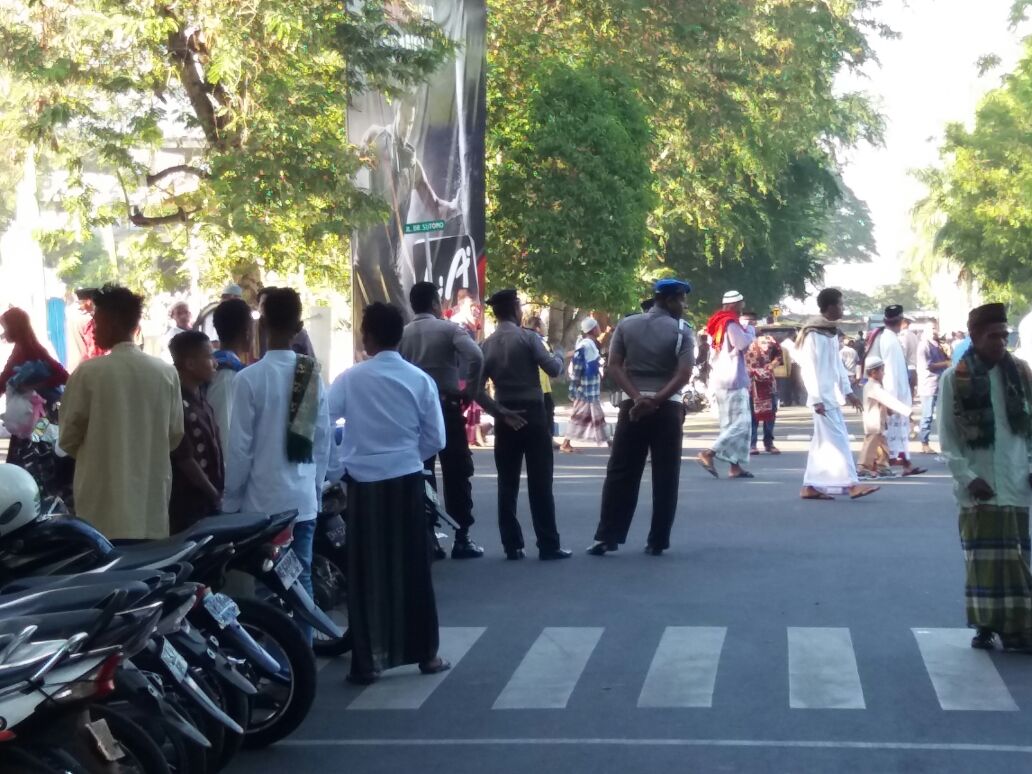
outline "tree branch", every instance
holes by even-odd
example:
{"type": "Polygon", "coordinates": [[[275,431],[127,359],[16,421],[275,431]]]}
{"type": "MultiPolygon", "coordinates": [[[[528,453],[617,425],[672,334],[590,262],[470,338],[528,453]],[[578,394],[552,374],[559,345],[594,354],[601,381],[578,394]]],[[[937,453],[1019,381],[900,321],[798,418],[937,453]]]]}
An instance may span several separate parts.
{"type": "Polygon", "coordinates": [[[133,207],[128,219],[132,224],[139,227],[150,227],[175,223],[187,223],[191,215],[199,211],[196,209],[188,211],[179,206],[176,212],[168,215],[158,216],[147,216],[142,213],[138,207],[133,207]]]}
{"type": "Polygon", "coordinates": [[[209,172],[194,166],[185,164],[171,166],[156,173],[146,175],[146,182],[148,186],[152,186],[169,175],[180,173],[187,174],[191,174],[201,178],[205,178],[209,177],[209,172]]]}

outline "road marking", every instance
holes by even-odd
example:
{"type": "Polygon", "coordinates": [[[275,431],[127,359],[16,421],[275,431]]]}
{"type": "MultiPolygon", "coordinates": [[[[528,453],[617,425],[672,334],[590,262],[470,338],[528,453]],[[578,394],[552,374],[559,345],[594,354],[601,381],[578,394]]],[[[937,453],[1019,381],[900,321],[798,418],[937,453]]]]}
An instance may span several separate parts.
{"type": "Polygon", "coordinates": [[[638,701],[639,708],[711,707],[719,662],[727,630],[726,627],[667,627],[654,656],[638,701]]]}
{"type": "MultiPolygon", "coordinates": [[[[348,706],[348,710],[418,710],[450,673],[445,672],[434,675],[422,675],[415,664],[393,670],[382,676],[380,680],[364,689],[348,706]]],[[[482,627],[441,627],[440,632],[440,655],[456,666],[486,630],[482,627]]]]}
{"type": "Polygon", "coordinates": [[[1014,753],[1032,755],[1032,745],[1001,745],[965,743],[889,742],[802,740],[725,739],[646,738],[485,738],[349,739],[287,739],[277,742],[277,747],[410,747],[543,746],[656,747],[764,748],[773,749],[823,749],[948,752],[997,753],[1014,753]]]}
{"type": "Polygon", "coordinates": [[[849,629],[843,628],[810,628],[788,627],[789,685],[790,707],[806,709],[865,709],[865,703],[849,629]]]}
{"type": "Polygon", "coordinates": [[[914,628],[913,632],[942,710],[1001,711],[1019,711],[1017,706],[987,652],[970,648],[971,629],[938,629],[914,628]]]}
{"type": "Polygon", "coordinates": [[[493,705],[493,709],[561,709],[565,707],[587,663],[603,632],[602,628],[591,627],[545,628],[534,643],[493,705]]]}

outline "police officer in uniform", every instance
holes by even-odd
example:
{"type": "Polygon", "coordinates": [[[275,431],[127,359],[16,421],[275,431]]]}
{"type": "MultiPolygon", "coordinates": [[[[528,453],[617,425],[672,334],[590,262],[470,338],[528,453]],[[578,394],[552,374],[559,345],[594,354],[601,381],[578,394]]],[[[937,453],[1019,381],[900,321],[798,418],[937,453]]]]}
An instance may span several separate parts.
{"type": "MultiPolygon", "coordinates": [[[[433,283],[419,282],[411,288],[409,298],[415,318],[405,327],[399,350],[403,358],[428,374],[436,382],[440,396],[446,435],[446,446],[439,454],[443,484],[445,509],[458,525],[451,553],[453,559],[479,558],[484,550],[469,537],[469,530],[474,522],[471,481],[474,471],[472,455],[469,448],[462,403],[473,400],[481,382],[483,355],[479,347],[462,326],[441,318],[442,310],[437,288],[433,283]],[[460,378],[466,386],[460,390],[460,378]]],[[[424,465],[432,472],[435,468],[435,458],[431,457],[424,465]]]]}
{"type": "Polygon", "coordinates": [[[484,343],[484,382],[490,378],[495,388],[494,400],[482,389],[478,401],[496,420],[494,453],[498,476],[498,517],[502,543],[508,560],[524,559],[523,535],[516,515],[521,471],[526,457],[529,501],[540,560],[567,559],[572,553],[562,548],[556,524],[553,490],[553,461],[552,430],[547,421],[538,367],[551,377],[559,376],[563,367],[563,356],[550,354],[537,334],[521,327],[522,309],[515,290],[507,289],[495,293],[488,301],[498,322],[497,329],[484,343]]]}
{"type": "Polygon", "coordinates": [[[610,344],[608,375],[625,394],[621,403],[603,490],[600,521],[595,536],[595,542],[586,552],[600,557],[625,542],[636,506],[646,459],[651,451],[653,488],[652,523],[645,550],[656,557],[669,547],[669,538],[676,511],[682,450],[684,410],[680,392],[693,373],[695,343],[691,329],[682,319],[685,299],[691,288],[688,282],[665,278],[654,285],[654,305],[645,313],[627,317],[618,324],[610,344]]]}

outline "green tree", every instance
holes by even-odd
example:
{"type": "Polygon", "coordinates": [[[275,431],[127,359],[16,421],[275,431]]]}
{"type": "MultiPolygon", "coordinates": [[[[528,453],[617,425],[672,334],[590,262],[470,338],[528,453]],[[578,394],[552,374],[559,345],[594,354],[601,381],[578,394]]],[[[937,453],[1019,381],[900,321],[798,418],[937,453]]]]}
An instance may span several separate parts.
{"type": "Polygon", "coordinates": [[[354,226],[383,217],[384,205],[355,188],[351,179],[366,159],[347,140],[345,125],[349,97],[366,88],[389,90],[419,81],[435,68],[451,48],[438,27],[397,2],[366,0],[355,9],[337,0],[186,0],[165,3],[146,0],[15,0],[0,7],[0,65],[19,86],[13,108],[19,138],[49,153],[52,165],[67,172],[61,203],[70,215],[68,241],[87,244],[94,228],[108,225],[130,230],[124,269],[155,289],[181,284],[183,255],[201,250],[205,273],[217,284],[230,273],[256,284],[260,269],[293,272],[303,267],[309,283],[343,283],[348,276],[347,239],[354,226]],[[117,178],[122,193],[114,202],[106,199],[91,171],[117,178]]]}
{"type": "Polygon", "coordinates": [[[1017,302],[1032,301],[1032,167],[1032,135],[1028,132],[1032,121],[1032,41],[1026,41],[1024,56],[1000,87],[988,93],[979,104],[971,130],[958,123],[947,125],[945,142],[940,149],[940,167],[922,171],[918,176],[928,187],[930,196],[915,209],[915,227],[929,235],[918,257],[927,270],[952,262],[967,276],[974,278],[994,297],[1017,302]]]}
{"type": "Polygon", "coordinates": [[[489,214],[492,224],[489,253],[498,263],[497,280],[518,285],[578,307],[623,308],[637,299],[636,271],[648,241],[647,222],[654,201],[649,163],[650,132],[643,106],[623,74],[611,67],[569,66],[560,62],[544,62],[528,86],[531,96],[518,133],[495,134],[495,146],[507,161],[494,169],[489,214]]]}

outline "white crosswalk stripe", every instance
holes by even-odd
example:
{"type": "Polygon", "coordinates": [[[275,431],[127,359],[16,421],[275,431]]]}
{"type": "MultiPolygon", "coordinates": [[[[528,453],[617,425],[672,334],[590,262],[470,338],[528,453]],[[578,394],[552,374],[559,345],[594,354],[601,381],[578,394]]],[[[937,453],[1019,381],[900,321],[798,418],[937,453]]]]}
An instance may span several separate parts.
{"type": "Polygon", "coordinates": [[[587,663],[603,632],[603,628],[589,627],[570,627],[566,628],[546,628],[537,639],[493,705],[493,709],[560,709],[565,707],[587,663]]]}
{"type": "MultiPolygon", "coordinates": [[[[862,681],[853,640],[849,628],[819,627],[787,627],[787,664],[769,664],[787,676],[789,708],[814,710],[867,709],[864,684],[876,685],[881,675],[866,673],[862,681]]],[[[713,708],[725,645],[736,636],[747,636],[739,629],[711,626],[675,626],[666,628],[655,648],[637,699],[638,708],[713,708]]],[[[899,657],[912,660],[914,671],[923,664],[942,710],[1021,711],[988,652],[970,649],[970,629],[912,629],[917,647],[899,657]]],[[[605,630],[601,627],[548,627],[534,640],[492,705],[492,709],[566,709],[605,630]]],[[[362,690],[349,705],[348,710],[418,710],[453,672],[425,677],[413,666],[389,671],[377,683],[362,690]]],[[[440,653],[456,666],[478,642],[486,629],[475,627],[442,627],[440,653]]]]}
{"type": "Polygon", "coordinates": [[[712,706],[715,683],[721,654],[727,630],[725,627],[668,627],[665,631],[654,656],[638,700],[638,707],[649,708],[704,707],[712,706]]]}
{"type": "Polygon", "coordinates": [[[1018,707],[987,652],[970,648],[971,629],[940,629],[914,628],[913,632],[941,707],[945,710],[994,711],[1017,711],[1018,707]]]}
{"type": "Polygon", "coordinates": [[[844,628],[813,628],[789,627],[787,631],[788,641],[789,691],[790,707],[796,709],[865,709],[865,703],[850,632],[844,628]]]}
{"type": "MultiPolygon", "coordinates": [[[[365,688],[349,706],[348,710],[418,710],[442,682],[449,676],[451,672],[444,672],[434,675],[421,675],[417,666],[407,666],[391,671],[377,682],[365,688]]],[[[440,653],[449,660],[454,668],[469,651],[485,631],[483,627],[441,627],[440,632],[440,653]]]]}

